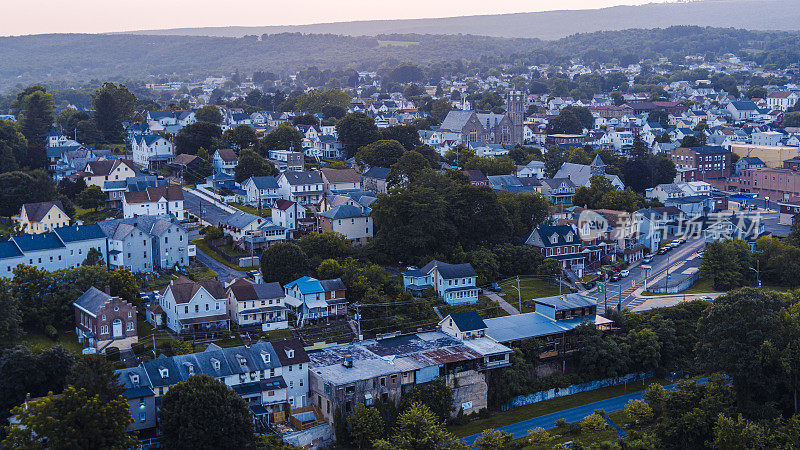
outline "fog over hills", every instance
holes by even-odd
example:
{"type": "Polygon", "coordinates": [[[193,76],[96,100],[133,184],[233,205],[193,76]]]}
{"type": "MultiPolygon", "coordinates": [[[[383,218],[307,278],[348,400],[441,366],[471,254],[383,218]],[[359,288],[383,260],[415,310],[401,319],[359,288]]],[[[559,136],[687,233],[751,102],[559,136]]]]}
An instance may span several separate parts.
{"type": "Polygon", "coordinates": [[[589,10],[575,10],[425,19],[358,21],[289,26],[178,28],[174,29],[134,31],[128,34],[212,36],[233,37],[291,32],[312,33],[325,33],[354,36],[388,34],[466,34],[516,38],[558,39],[576,33],[637,28],[660,28],[676,25],[692,25],[759,30],[800,30],[800,0],[704,0],[695,2],[677,3],[656,3],[637,6],[620,6],[589,10]]]}

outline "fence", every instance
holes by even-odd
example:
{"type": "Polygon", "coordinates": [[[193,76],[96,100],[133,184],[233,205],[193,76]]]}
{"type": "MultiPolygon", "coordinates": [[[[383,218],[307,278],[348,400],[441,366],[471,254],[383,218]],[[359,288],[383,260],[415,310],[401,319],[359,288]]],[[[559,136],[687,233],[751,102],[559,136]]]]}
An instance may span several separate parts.
{"type": "Polygon", "coordinates": [[[652,377],[654,372],[640,372],[617,377],[610,378],[579,384],[571,385],[564,388],[556,388],[531,394],[514,397],[508,404],[502,407],[503,411],[514,407],[518,407],[579,393],[622,384],[629,382],[637,381],[652,377]]]}

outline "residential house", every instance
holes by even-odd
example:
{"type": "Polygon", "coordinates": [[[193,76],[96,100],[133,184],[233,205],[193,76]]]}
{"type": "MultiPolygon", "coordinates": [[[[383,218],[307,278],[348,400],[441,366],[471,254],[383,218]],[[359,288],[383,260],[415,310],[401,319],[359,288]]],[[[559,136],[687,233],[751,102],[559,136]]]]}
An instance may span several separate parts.
{"type": "Polygon", "coordinates": [[[474,186],[489,186],[489,179],[479,170],[465,170],[461,172],[466,175],[470,182],[474,186]]]}
{"type": "Polygon", "coordinates": [[[130,218],[145,215],[173,215],[179,220],[184,220],[184,197],[182,188],[179,186],[168,186],[164,187],[148,187],[143,191],[125,192],[123,198],[123,218],[130,218]]]}
{"type": "Polygon", "coordinates": [[[545,165],[543,161],[538,161],[534,160],[523,166],[517,166],[517,170],[516,175],[521,178],[529,178],[531,177],[539,179],[543,179],[545,176],[545,165]]]}
{"type": "Polygon", "coordinates": [[[752,169],[766,167],[765,163],[761,159],[757,157],[741,157],[734,165],[734,169],[735,175],[740,175],[743,170],[748,169],[752,169]]]}
{"type": "Polygon", "coordinates": [[[586,257],[583,251],[582,242],[577,232],[572,226],[566,225],[550,225],[542,224],[533,230],[525,239],[525,244],[538,248],[544,257],[559,261],[563,270],[571,270],[575,272],[580,279],[583,275],[586,257]]]}
{"type": "Polygon", "coordinates": [[[230,237],[233,245],[246,251],[253,251],[262,249],[277,242],[285,242],[291,236],[291,231],[281,225],[276,224],[271,217],[266,218],[243,212],[238,212],[226,218],[220,225],[225,235],[230,237]]]}
{"type": "Polygon", "coordinates": [[[785,112],[794,107],[800,97],[797,92],[787,91],[773,91],[768,93],[766,99],[767,105],[770,109],[783,111],[785,112]]]}
{"type": "Polygon", "coordinates": [[[19,215],[14,218],[24,233],[40,234],[48,232],[60,227],[64,227],[70,225],[70,218],[64,211],[63,205],[60,200],[51,202],[25,203],[22,207],[19,215]]]}
{"type": "Polygon", "coordinates": [[[250,177],[241,183],[241,187],[245,194],[245,203],[254,206],[267,207],[273,205],[276,200],[280,198],[278,181],[274,177],[270,176],[260,176],[256,177],[250,177]]]}
{"type": "Polygon", "coordinates": [[[363,185],[364,189],[372,191],[377,194],[388,193],[386,179],[390,171],[390,168],[376,167],[372,167],[363,174],[363,185]]]}
{"type": "Polygon", "coordinates": [[[132,153],[132,159],[134,163],[141,167],[147,168],[164,166],[172,160],[175,156],[173,143],[160,135],[155,134],[153,135],[144,135],[134,139],[131,143],[132,153]]]}
{"type": "Polygon", "coordinates": [[[437,327],[443,332],[462,340],[484,337],[487,327],[483,320],[477,312],[472,311],[452,313],[440,320],[437,327]]]}
{"type": "Polygon", "coordinates": [[[128,178],[137,176],[138,172],[133,162],[126,159],[108,159],[106,160],[88,161],[81,176],[88,187],[94,185],[103,188],[106,181],[123,181],[128,178]]]}
{"type": "Polygon", "coordinates": [[[284,228],[289,231],[289,238],[293,237],[297,231],[302,229],[306,221],[306,209],[302,206],[292,201],[281,199],[277,199],[271,210],[271,221],[276,225],[284,228]]]}
{"type": "Polygon", "coordinates": [[[404,290],[408,291],[417,296],[426,289],[433,288],[442,300],[452,305],[468,303],[473,304],[477,303],[480,289],[476,288],[477,274],[470,263],[456,264],[450,264],[435,260],[433,260],[421,268],[409,267],[403,274],[403,282],[404,290]]]}
{"type": "Polygon", "coordinates": [[[319,172],[314,171],[296,172],[287,171],[280,174],[278,178],[279,193],[283,199],[288,200],[304,205],[308,205],[317,204],[321,202],[323,194],[323,179],[319,172]]]}
{"type": "Polygon", "coordinates": [[[344,191],[360,190],[362,187],[362,176],[356,172],[352,168],[344,169],[338,169],[324,168],[320,170],[322,178],[325,194],[329,194],[344,191]]]}
{"type": "Polygon", "coordinates": [[[171,175],[179,180],[183,181],[185,176],[188,175],[187,179],[198,180],[207,174],[203,172],[204,168],[204,160],[198,156],[185,153],[183,153],[176,156],[168,165],[171,175]]]}
{"type": "Polygon", "coordinates": [[[233,323],[244,329],[255,329],[259,331],[267,331],[288,328],[287,309],[284,302],[284,291],[281,285],[276,282],[261,284],[257,284],[245,278],[239,278],[227,287],[227,314],[233,323]]]}
{"type": "Polygon", "coordinates": [[[229,149],[219,149],[214,152],[212,159],[212,166],[217,173],[223,173],[229,175],[235,175],[235,169],[238,164],[238,156],[233,149],[227,148],[229,149]]]}
{"type": "Polygon", "coordinates": [[[229,329],[229,319],[226,308],[227,297],[224,286],[218,280],[211,280],[200,282],[196,282],[181,276],[166,287],[159,302],[163,310],[166,319],[165,326],[173,332],[182,336],[190,336],[195,333],[210,334],[219,333],[229,329]]]}
{"type": "Polygon", "coordinates": [[[554,178],[550,179],[541,179],[541,194],[555,207],[567,207],[572,205],[576,187],[569,178],[554,178]]]}
{"type": "Polygon", "coordinates": [[[297,323],[301,326],[308,321],[318,321],[323,319],[344,317],[347,312],[346,287],[341,279],[320,280],[308,276],[304,276],[285,285],[284,284],[285,303],[294,313],[297,319],[297,323]]]}
{"type": "Polygon", "coordinates": [[[269,150],[269,158],[280,171],[304,172],[304,152],[299,152],[287,150],[269,150]]]}
{"type": "Polygon", "coordinates": [[[108,263],[110,268],[120,268],[125,267],[134,272],[150,272],[188,265],[190,256],[195,256],[195,245],[189,241],[188,232],[173,216],[138,216],[133,218],[121,219],[107,219],[97,223],[107,238],[108,254],[108,263]]]}
{"type": "Polygon", "coordinates": [[[370,209],[351,205],[343,204],[326,211],[318,213],[320,229],[333,231],[342,234],[356,246],[363,245],[373,236],[374,228],[370,216],[370,209]]]}
{"type": "Polygon", "coordinates": [[[19,264],[25,264],[49,271],[79,267],[84,263],[89,252],[94,249],[99,252],[100,260],[104,265],[107,259],[106,240],[102,230],[95,224],[90,225],[76,225],[57,228],[50,232],[38,234],[28,234],[12,237],[7,241],[0,243],[0,276],[13,278],[13,270],[19,264]]]}
{"type": "Polygon", "coordinates": [[[571,163],[563,163],[554,177],[554,179],[560,179],[567,178],[577,187],[590,187],[591,183],[591,177],[597,175],[607,178],[615,189],[620,190],[624,189],[625,185],[617,175],[611,175],[606,173],[606,165],[597,154],[590,165],[577,164],[571,163]]]}
{"type": "Polygon", "coordinates": [[[137,317],[137,311],[135,306],[119,297],[112,297],[108,288],[104,292],[94,287],[91,287],[73,303],[75,315],[76,334],[79,342],[90,348],[102,353],[110,346],[123,350],[129,349],[131,345],[138,342],[137,317]]]}
{"type": "Polygon", "coordinates": [[[679,147],[673,150],[669,155],[675,164],[678,174],[675,181],[703,181],[713,179],[724,179],[730,176],[731,162],[731,151],[719,146],[707,146],[703,147],[679,147]]]}
{"type": "Polygon", "coordinates": [[[729,114],[732,118],[734,122],[739,122],[751,119],[758,115],[758,107],[753,101],[734,101],[727,104],[726,108],[729,114]]]}
{"type": "MultiPolygon", "coordinates": [[[[120,383],[124,389],[123,395],[127,400],[132,417],[132,421],[128,426],[126,430],[141,433],[152,430],[151,434],[155,434],[155,427],[157,426],[156,413],[156,396],[151,386],[146,372],[142,366],[122,369],[115,371],[120,383]]],[[[144,438],[144,434],[140,434],[140,439],[144,438]]]]}

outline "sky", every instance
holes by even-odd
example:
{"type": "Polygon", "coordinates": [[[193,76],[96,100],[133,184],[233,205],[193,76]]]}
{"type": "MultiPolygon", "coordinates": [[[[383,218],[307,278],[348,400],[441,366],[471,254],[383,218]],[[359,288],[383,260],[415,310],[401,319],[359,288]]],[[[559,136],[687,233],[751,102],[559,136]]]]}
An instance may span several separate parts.
{"type": "Polygon", "coordinates": [[[570,9],[589,9],[620,5],[631,5],[666,1],[662,0],[407,0],[176,0],[0,0],[0,35],[14,35],[56,33],[96,33],[138,30],[192,27],[292,25],[359,20],[428,18],[570,9]]]}

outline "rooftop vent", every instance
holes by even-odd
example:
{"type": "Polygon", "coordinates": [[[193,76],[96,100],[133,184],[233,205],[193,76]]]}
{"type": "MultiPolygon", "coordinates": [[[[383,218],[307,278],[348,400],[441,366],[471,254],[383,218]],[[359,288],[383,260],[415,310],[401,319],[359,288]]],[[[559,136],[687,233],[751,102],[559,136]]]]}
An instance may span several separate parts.
{"type": "Polygon", "coordinates": [[[353,366],[353,358],[352,356],[348,356],[347,358],[346,356],[342,362],[342,365],[347,368],[352,368],[353,366]]]}

